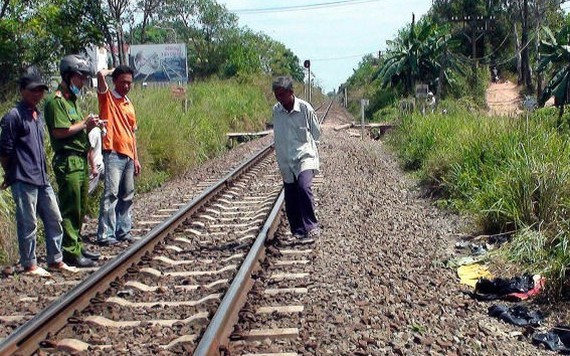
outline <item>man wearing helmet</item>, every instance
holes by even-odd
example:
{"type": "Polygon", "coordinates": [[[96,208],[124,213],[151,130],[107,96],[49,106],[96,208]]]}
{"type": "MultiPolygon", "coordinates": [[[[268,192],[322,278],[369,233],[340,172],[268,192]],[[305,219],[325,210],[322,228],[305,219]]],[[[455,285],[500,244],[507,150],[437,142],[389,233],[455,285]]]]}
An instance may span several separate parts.
{"type": "Polygon", "coordinates": [[[93,73],[90,63],[83,57],[78,55],[67,55],[60,61],[60,72],[62,81],[55,93],[48,98],[45,104],[45,120],[48,127],[51,142],[54,152],[52,164],[58,187],[59,206],[63,220],[62,225],[64,233],[62,243],[63,260],[68,264],[79,267],[93,267],[100,254],[87,251],[83,246],[80,233],[87,205],[87,196],[89,180],[89,171],[87,155],[90,146],[87,132],[97,125],[97,119],[91,115],[83,117],[77,102],[84,84],[93,73]]]}

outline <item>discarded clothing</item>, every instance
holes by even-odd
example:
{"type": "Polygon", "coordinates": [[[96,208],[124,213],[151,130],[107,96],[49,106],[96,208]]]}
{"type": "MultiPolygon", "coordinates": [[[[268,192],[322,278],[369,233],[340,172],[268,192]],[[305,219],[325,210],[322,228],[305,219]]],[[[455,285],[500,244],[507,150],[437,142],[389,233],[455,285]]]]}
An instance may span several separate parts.
{"type": "Polygon", "coordinates": [[[534,296],[540,293],[540,292],[544,287],[546,279],[538,275],[533,276],[534,283],[534,287],[526,292],[517,293],[519,292],[508,294],[505,299],[516,301],[522,301],[534,296]]]}
{"type": "Polygon", "coordinates": [[[478,264],[467,265],[461,266],[457,269],[457,273],[460,278],[461,283],[468,285],[472,287],[475,287],[477,283],[480,278],[492,278],[491,274],[485,266],[478,264]]]}
{"type": "Polygon", "coordinates": [[[492,305],[488,310],[489,315],[495,317],[508,323],[513,324],[519,326],[538,326],[543,321],[544,317],[543,313],[539,311],[529,311],[525,306],[519,305],[510,308],[504,305],[492,305]]]}
{"type": "Polygon", "coordinates": [[[450,259],[446,262],[446,266],[450,268],[456,268],[460,266],[472,264],[480,262],[486,259],[486,256],[460,256],[462,257],[458,257],[451,259],[450,259]]]}
{"type": "Polygon", "coordinates": [[[537,333],[533,335],[532,340],[534,344],[542,344],[546,346],[549,350],[556,351],[566,354],[570,352],[570,326],[561,326],[563,325],[552,328],[550,332],[544,333],[537,333]]]}
{"type": "Polygon", "coordinates": [[[484,278],[481,279],[476,283],[474,296],[480,300],[491,300],[500,299],[510,294],[517,293],[525,293],[534,288],[534,280],[532,275],[525,274],[521,277],[514,277],[510,279],[496,278],[492,280],[484,278]]]}

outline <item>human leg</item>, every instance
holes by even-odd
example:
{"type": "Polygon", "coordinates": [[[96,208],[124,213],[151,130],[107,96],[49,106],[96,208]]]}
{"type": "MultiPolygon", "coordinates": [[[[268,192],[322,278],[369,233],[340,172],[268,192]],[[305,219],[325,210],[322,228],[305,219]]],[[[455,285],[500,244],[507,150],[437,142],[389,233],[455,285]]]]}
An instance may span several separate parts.
{"type": "Polygon", "coordinates": [[[131,213],[134,195],[134,161],[128,157],[126,162],[119,187],[118,202],[115,210],[116,212],[116,238],[120,240],[129,239],[132,226],[132,218],[131,213]]]}
{"type": "Polygon", "coordinates": [[[61,249],[63,234],[63,230],[61,225],[62,219],[57,203],[54,191],[51,186],[38,187],[38,214],[42,220],[44,225],[47,255],[47,263],[50,264],[58,263],[62,261],[62,253],[61,249]]]}
{"type": "Polygon", "coordinates": [[[303,223],[301,219],[300,212],[298,196],[298,190],[297,181],[291,183],[284,183],[284,196],[286,213],[290,227],[291,233],[294,235],[304,235],[306,232],[304,228],[303,223]]]}
{"type": "Polygon", "coordinates": [[[307,234],[308,233],[314,230],[318,229],[318,223],[314,209],[314,199],[312,189],[312,182],[314,175],[313,170],[307,170],[300,173],[297,179],[298,185],[298,201],[300,213],[300,219],[307,234]]]}
{"type": "Polygon", "coordinates": [[[116,152],[104,152],[103,155],[105,168],[104,191],[100,203],[100,208],[97,238],[100,243],[111,241],[117,242],[115,233],[116,227],[116,212],[115,212],[118,200],[119,191],[119,187],[125,163],[116,152]]]}
{"type": "Polygon", "coordinates": [[[87,170],[87,166],[86,158],[75,156],[66,156],[64,157],[57,157],[54,161],[54,171],[58,187],[58,194],[60,211],[62,218],[63,237],[62,242],[62,250],[64,257],[81,257],[82,243],[80,233],[86,204],[84,195],[85,177],[87,170]]]}
{"type": "Polygon", "coordinates": [[[16,180],[11,186],[12,195],[15,205],[17,231],[20,259],[20,263],[24,269],[34,268],[37,264],[36,253],[35,255],[36,241],[37,221],[36,217],[37,197],[37,187],[16,180]]]}

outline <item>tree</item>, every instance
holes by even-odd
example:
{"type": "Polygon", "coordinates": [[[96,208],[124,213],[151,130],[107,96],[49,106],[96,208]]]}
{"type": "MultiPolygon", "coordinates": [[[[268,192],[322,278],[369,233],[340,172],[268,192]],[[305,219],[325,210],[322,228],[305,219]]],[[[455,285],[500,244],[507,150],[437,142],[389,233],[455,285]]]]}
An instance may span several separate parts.
{"type": "Polygon", "coordinates": [[[64,55],[71,53],[78,53],[90,44],[101,44],[103,37],[100,24],[105,23],[105,16],[98,0],[40,0],[35,2],[23,1],[2,1],[0,11],[0,85],[4,85],[18,77],[20,72],[26,67],[32,65],[46,72],[53,70],[54,64],[64,55]]]}
{"type": "Polygon", "coordinates": [[[125,51],[126,40],[124,35],[123,26],[132,15],[129,6],[131,1],[127,0],[107,0],[107,4],[110,15],[110,21],[105,31],[107,40],[112,52],[115,42],[118,53],[118,63],[116,63],[116,59],[113,55],[113,66],[119,64],[123,65],[128,63],[125,51]]]}
{"type": "Polygon", "coordinates": [[[416,26],[414,17],[410,26],[399,33],[396,39],[387,42],[388,48],[384,57],[384,61],[377,76],[381,79],[381,84],[385,87],[390,84],[395,86],[402,85],[404,95],[411,95],[415,88],[415,84],[420,82],[429,84],[434,89],[440,77],[442,81],[450,82],[449,72],[451,69],[460,70],[460,64],[455,57],[450,55],[450,51],[458,45],[452,40],[449,32],[446,27],[435,25],[427,19],[420,21],[416,26]]]}
{"type": "Polygon", "coordinates": [[[182,37],[187,44],[189,66],[197,77],[205,77],[218,72],[227,59],[227,53],[223,51],[227,44],[226,42],[237,28],[237,17],[231,13],[222,5],[217,4],[214,0],[168,0],[161,13],[161,19],[167,26],[175,29],[182,37]]]}
{"type": "Polygon", "coordinates": [[[147,39],[146,36],[146,31],[150,21],[151,21],[157,12],[164,4],[166,0],[139,0],[137,3],[138,9],[142,10],[143,16],[142,21],[140,25],[140,37],[138,40],[139,43],[145,43],[147,39]]]}
{"type": "Polygon", "coordinates": [[[564,105],[568,103],[568,95],[570,79],[570,46],[568,40],[568,29],[559,35],[560,42],[548,28],[544,28],[544,33],[546,38],[542,40],[540,48],[541,55],[538,70],[540,73],[550,70],[552,74],[551,78],[545,87],[538,101],[538,105],[542,107],[548,99],[554,96],[556,105],[560,107],[559,116],[559,124],[564,111],[564,105]]]}

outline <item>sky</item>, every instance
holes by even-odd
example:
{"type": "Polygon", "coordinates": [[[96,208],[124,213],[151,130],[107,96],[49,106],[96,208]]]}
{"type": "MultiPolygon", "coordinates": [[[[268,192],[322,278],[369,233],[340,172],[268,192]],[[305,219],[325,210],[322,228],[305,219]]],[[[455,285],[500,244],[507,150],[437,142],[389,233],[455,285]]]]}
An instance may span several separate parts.
{"type": "Polygon", "coordinates": [[[282,43],[298,57],[301,65],[306,60],[310,60],[312,72],[316,82],[326,92],[335,90],[350,77],[365,55],[370,54],[377,56],[379,51],[386,49],[386,41],[394,39],[399,31],[412,21],[412,12],[416,17],[416,21],[428,11],[432,0],[290,0],[286,1],[268,0],[216,0],[238,16],[240,27],[247,27],[256,32],[262,32],[282,43]]]}

